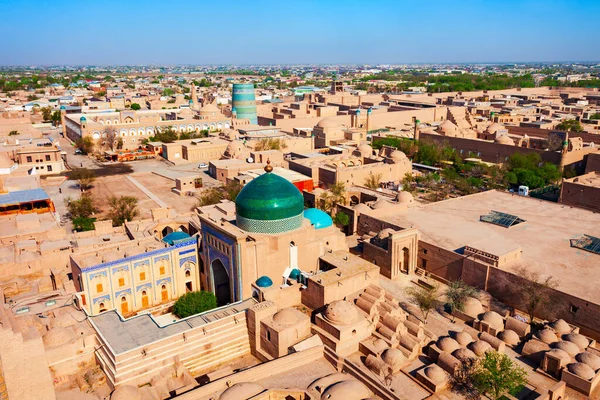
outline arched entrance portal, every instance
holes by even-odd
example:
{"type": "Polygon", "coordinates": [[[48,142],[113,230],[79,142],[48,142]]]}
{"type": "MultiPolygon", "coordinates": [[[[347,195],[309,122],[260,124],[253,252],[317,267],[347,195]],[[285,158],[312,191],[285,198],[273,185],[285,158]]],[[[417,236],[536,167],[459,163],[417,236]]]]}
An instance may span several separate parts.
{"type": "Polygon", "coordinates": [[[215,295],[219,306],[225,305],[231,302],[230,282],[229,277],[225,268],[222,262],[218,258],[212,262],[211,266],[211,270],[213,279],[215,295]]]}

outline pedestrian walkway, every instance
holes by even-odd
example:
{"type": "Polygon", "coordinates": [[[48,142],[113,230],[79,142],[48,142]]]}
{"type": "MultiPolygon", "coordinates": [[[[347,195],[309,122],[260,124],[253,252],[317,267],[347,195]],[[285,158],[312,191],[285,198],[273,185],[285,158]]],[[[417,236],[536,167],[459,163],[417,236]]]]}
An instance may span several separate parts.
{"type": "Polygon", "coordinates": [[[160,207],[164,208],[168,208],[168,205],[150,191],[138,181],[132,177],[131,176],[127,176],[127,180],[128,179],[145,194],[151,199],[157,203],[160,207]]]}

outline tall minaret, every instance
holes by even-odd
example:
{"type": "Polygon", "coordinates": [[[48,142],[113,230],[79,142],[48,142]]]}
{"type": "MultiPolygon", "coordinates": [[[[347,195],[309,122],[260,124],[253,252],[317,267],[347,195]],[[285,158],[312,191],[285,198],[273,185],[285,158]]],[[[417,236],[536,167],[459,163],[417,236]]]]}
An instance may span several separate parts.
{"type": "Polygon", "coordinates": [[[192,108],[194,108],[198,107],[198,102],[195,84],[193,82],[191,85],[191,92],[192,108]]]}
{"type": "Polygon", "coordinates": [[[371,127],[370,120],[372,112],[372,107],[369,107],[367,111],[367,116],[366,129],[367,135],[369,132],[371,127]]]}

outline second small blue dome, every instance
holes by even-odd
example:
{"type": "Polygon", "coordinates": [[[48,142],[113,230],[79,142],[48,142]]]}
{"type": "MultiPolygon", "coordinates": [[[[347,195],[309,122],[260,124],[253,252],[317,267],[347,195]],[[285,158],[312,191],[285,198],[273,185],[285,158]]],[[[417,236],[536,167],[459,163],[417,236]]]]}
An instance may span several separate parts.
{"type": "Polygon", "coordinates": [[[273,285],[273,283],[271,279],[267,276],[262,276],[256,280],[256,285],[260,287],[269,287],[273,285]]]}
{"type": "Polygon", "coordinates": [[[321,210],[314,208],[309,208],[304,211],[304,217],[308,219],[315,228],[316,229],[320,229],[328,227],[333,225],[332,218],[328,214],[321,210]]]}

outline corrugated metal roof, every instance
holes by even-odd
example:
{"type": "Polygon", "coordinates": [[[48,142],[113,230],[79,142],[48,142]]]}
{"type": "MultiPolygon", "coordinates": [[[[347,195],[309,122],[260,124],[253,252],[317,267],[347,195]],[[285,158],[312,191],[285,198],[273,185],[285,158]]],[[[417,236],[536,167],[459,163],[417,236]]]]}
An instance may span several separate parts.
{"type": "Polygon", "coordinates": [[[49,199],[49,197],[45,191],[39,187],[35,189],[27,190],[11,192],[7,194],[0,195],[0,206],[19,204],[22,203],[42,200],[49,199]]]}

